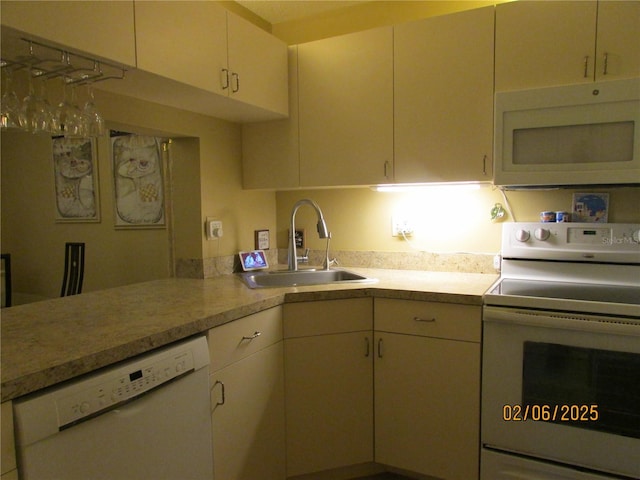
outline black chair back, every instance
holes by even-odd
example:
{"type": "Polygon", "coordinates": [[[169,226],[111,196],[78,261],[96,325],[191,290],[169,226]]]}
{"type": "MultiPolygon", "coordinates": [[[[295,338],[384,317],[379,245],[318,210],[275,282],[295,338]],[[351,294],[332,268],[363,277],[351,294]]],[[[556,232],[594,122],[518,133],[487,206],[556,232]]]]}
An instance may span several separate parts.
{"type": "Polygon", "coordinates": [[[82,289],[84,273],[85,251],[85,243],[66,242],[65,247],[65,259],[64,274],[61,292],[61,297],[80,294],[82,289]]]}
{"type": "Polygon", "coordinates": [[[4,288],[4,297],[2,303],[2,307],[10,307],[12,304],[12,294],[11,271],[11,254],[1,254],[0,256],[2,263],[5,290],[4,288]]]}

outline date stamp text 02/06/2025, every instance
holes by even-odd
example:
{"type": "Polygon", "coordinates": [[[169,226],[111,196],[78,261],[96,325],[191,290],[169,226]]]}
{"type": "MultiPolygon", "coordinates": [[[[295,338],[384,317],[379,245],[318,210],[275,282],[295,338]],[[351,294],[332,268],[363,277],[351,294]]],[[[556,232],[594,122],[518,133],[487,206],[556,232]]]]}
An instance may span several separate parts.
{"type": "Polygon", "coordinates": [[[599,419],[598,405],[588,404],[579,405],[575,404],[545,405],[528,404],[524,405],[509,405],[507,404],[503,406],[502,420],[507,421],[540,421],[563,422],[593,422],[599,419]]]}

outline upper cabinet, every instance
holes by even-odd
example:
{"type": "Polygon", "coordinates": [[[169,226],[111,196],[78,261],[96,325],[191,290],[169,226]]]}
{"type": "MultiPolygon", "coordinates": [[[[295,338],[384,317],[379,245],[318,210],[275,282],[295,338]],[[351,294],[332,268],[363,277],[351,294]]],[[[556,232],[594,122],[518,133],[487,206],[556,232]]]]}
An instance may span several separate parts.
{"type": "Polygon", "coordinates": [[[159,75],[178,82],[226,97],[284,116],[288,115],[287,58],[287,49],[285,44],[266,32],[233,14],[214,2],[185,1],[181,2],[135,2],[136,41],[138,68],[143,71],[159,75]]]}
{"type": "Polygon", "coordinates": [[[598,10],[596,64],[597,69],[595,73],[596,79],[602,80],[640,77],[640,1],[606,1],[600,0],[598,10]]]}
{"type": "Polygon", "coordinates": [[[129,67],[123,80],[100,82],[97,88],[185,110],[239,122],[266,120],[286,117],[288,113],[287,50],[286,44],[258,27],[228,11],[215,1],[6,1],[2,0],[1,8],[3,30],[2,55],[11,59],[11,48],[22,35],[45,44],[129,67]]]}
{"type": "Polygon", "coordinates": [[[197,2],[186,1],[182,2],[135,2],[136,45],[139,69],[178,81],[212,92],[223,94],[223,69],[227,69],[227,23],[226,10],[213,2],[197,2]]]}
{"type": "Polygon", "coordinates": [[[288,56],[286,44],[272,35],[241,18],[227,12],[228,46],[229,96],[241,101],[284,116],[288,116],[288,89],[287,60],[288,56]]]}
{"type": "Polygon", "coordinates": [[[522,1],[501,4],[496,7],[496,91],[518,90],[548,86],[634,77],[640,75],[640,2],[634,1],[556,1],[552,2],[522,1]]]}
{"type": "Polygon", "coordinates": [[[394,159],[395,181],[399,183],[464,181],[486,181],[491,179],[493,128],[494,7],[489,7],[397,25],[394,29],[394,124],[395,152],[394,159]]]}
{"type": "Polygon", "coordinates": [[[299,187],[300,178],[298,114],[297,46],[290,46],[289,53],[289,115],[287,119],[263,122],[246,123],[242,125],[242,142],[243,186],[247,189],[283,189],[299,187]]]}
{"type": "Polygon", "coordinates": [[[299,110],[300,186],[330,186],[387,183],[392,180],[393,144],[393,27],[384,27],[298,45],[299,110]]]}
{"type": "Polygon", "coordinates": [[[291,96],[291,117],[285,121],[243,126],[244,188],[277,188],[484,180],[491,179],[492,147],[494,9],[489,7],[395,26],[369,30],[298,45],[297,68],[290,72],[291,96]],[[282,173],[277,176],[265,170],[282,173]]]}
{"type": "Polygon", "coordinates": [[[12,1],[2,0],[1,5],[1,24],[36,37],[53,42],[58,46],[64,46],[84,53],[130,66],[136,66],[134,15],[134,1],[12,1]]]}

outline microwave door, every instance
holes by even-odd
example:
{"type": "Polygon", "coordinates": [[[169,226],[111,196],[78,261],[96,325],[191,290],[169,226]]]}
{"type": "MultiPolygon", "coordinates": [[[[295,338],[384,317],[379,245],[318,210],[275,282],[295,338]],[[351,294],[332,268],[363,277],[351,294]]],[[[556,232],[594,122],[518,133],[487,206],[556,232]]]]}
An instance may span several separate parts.
{"type": "Polygon", "coordinates": [[[634,79],[596,84],[559,87],[526,91],[496,93],[495,185],[510,186],[580,185],[599,184],[631,184],[640,183],[640,80],[634,79]]]}

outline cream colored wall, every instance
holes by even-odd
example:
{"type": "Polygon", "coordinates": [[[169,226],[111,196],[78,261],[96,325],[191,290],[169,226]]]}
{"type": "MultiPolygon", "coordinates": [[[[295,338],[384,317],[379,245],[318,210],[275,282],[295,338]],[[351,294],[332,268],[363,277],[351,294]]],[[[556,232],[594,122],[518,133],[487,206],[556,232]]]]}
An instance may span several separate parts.
{"type": "Polygon", "coordinates": [[[30,298],[55,297],[60,294],[64,260],[64,242],[86,242],[86,273],[83,290],[87,291],[168,276],[168,239],[166,230],[115,231],[113,227],[113,204],[110,183],[110,166],[108,161],[109,141],[105,138],[97,143],[100,206],[102,221],[98,223],[54,223],[55,201],[50,137],[18,132],[2,132],[2,251],[12,255],[12,269],[14,304],[30,298]]]}
{"type": "MultiPolygon", "coordinates": [[[[311,198],[320,205],[329,229],[332,233],[331,248],[336,250],[359,251],[384,251],[399,252],[417,250],[441,253],[465,252],[470,253],[497,253],[500,249],[501,222],[491,222],[491,210],[496,203],[506,204],[499,189],[486,185],[474,190],[457,187],[435,187],[419,191],[398,193],[377,192],[367,188],[282,191],[277,193],[277,236],[279,248],[286,248],[291,208],[296,201],[302,198],[311,198]],[[406,214],[415,220],[415,232],[408,242],[401,238],[391,236],[391,218],[395,213],[406,214]]],[[[539,221],[539,212],[547,210],[571,210],[573,192],[610,192],[609,222],[640,223],[640,188],[624,188],[530,191],[507,191],[506,196],[516,220],[534,222],[539,221]]],[[[306,229],[307,246],[312,249],[324,249],[327,241],[318,239],[315,214],[312,209],[302,206],[296,217],[296,227],[306,229]]],[[[503,221],[514,221],[513,217],[507,215],[503,221]]]]}
{"type": "MultiPolygon", "coordinates": [[[[12,253],[14,292],[32,295],[37,298],[58,296],[62,277],[64,241],[85,241],[87,245],[87,259],[84,292],[151,279],[169,277],[172,249],[176,259],[199,259],[235,253],[239,250],[254,248],[254,230],[267,228],[275,232],[275,194],[271,192],[243,191],[241,185],[241,150],[239,125],[213,118],[96,90],[96,104],[106,119],[109,127],[134,132],[175,138],[171,146],[173,183],[173,223],[160,230],[115,230],[110,160],[110,143],[108,138],[100,139],[97,146],[99,168],[101,215],[101,223],[63,224],[54,222],[54,204],[53,177],[49,137],[13,132],[2,132],[2,233],[2,251],[12,253]],[[219,241],[206,241],[204,233],[204,217],[210,215],[224,222],[224,237],[219,241]]],[[[58,92],[52,89],[48,96],[52,103],[59,100],[58,92]]],[[[80,104],[86,100],[81,91],[80,104]]]]}

